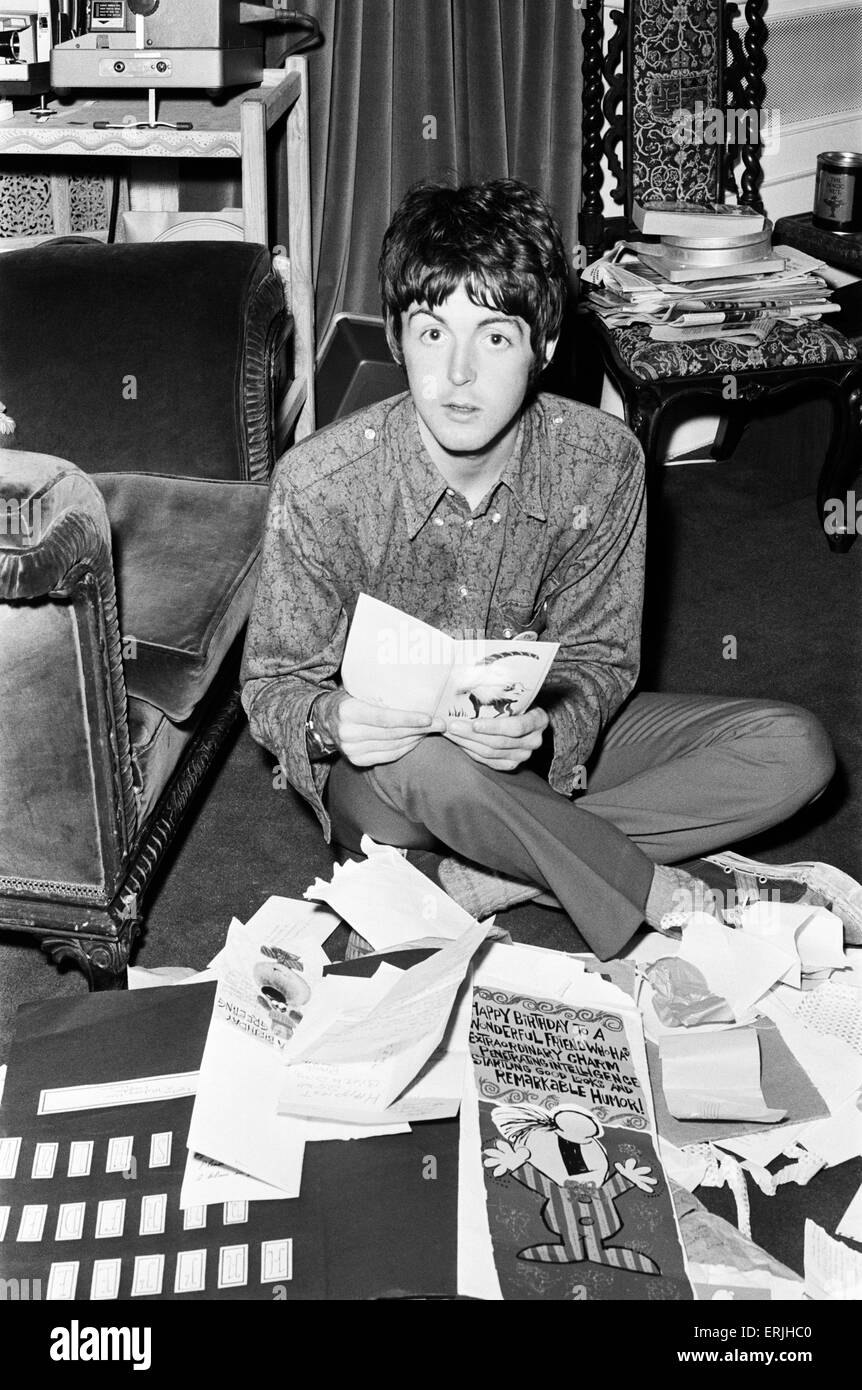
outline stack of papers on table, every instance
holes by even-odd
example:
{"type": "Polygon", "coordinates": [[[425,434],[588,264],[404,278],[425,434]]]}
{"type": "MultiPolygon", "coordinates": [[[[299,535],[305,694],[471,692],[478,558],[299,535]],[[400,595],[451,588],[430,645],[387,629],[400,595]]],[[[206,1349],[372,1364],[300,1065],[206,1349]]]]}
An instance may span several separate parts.
{"type": "Polygon", "coordinates": [[[721,337],[746,343],[762,341],[776,321],[804,321],[840,311],[829,284],[821,273],[824,264],[790,247],[775,248],[780,263],[765,274],[756,261],[748,274],[731,267],[720,275],[695,277],[677,284],[665,277],[652,261],[643,259],[644,245],[622,242],[581,273],[587,289],[586,306],[611,329],[639,322],[650,325],[650,338],[661,341],[691,341],[721,337]]]}

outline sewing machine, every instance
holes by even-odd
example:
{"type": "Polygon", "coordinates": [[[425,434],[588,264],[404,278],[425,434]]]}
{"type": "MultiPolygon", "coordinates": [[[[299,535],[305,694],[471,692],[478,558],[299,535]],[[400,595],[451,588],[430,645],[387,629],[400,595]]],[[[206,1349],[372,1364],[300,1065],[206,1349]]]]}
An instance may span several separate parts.
{"type": "Polygon", "coordinates": [[[66,89],[203,88],[214,91],[230,87],[260,83],[263,69],[263,39],[260,32],[249,27],[284,16],[283,0],[273,0],[272,5],[248,4],[238,0],[87,0],[86,26],[77,36],[55,46],[51,56],[51,85],[59,91],[66,89]]]}

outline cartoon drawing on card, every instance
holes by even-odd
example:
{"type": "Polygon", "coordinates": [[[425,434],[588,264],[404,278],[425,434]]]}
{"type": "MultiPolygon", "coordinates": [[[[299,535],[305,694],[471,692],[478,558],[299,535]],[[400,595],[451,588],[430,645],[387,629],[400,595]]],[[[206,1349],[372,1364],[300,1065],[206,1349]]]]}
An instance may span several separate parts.
{"type": "Polygon", "coordinates": [[[285,1041],[290,1039],[302,1017],[302,1008],[311,997],[311,988],[298,972],[303,970],[302,961],[296,956],[280,947],[264,946],[260,950],[263,958],[253,966],[253,979],[259,990],[258,1001],[268,1009],[272,1031],[275,1036],[285,1041]]]}
{"type": "Polygon", "coordinates": [[[596,1003],[587,984],[580,999],[573,985],[564,1001],[532,996],[510,989],[474,986],[470,1046],[477,1086],[479,1133],[492,1258],[504,1299],[692,1300],[683,1247],[667,1177],[663,1170],[655,1131],[641,1018],[621,994],[619,1005],[596,1003]]]}
{"type": "Polygon", "coordinates": [[[538,653],[505,649],[483,657],[472,666],[459,672],[459,682],[455,694],[457,700],[466,695],[474,718],[491,718],[514,713],[533,683],[523,670],[525,663],[541,660],[538,653]]]}
{"type": "Polygon", "coordinates": [[[605,1130],[588,1108],[571,1105],[548,1111],[538,1104],[496,1106],[490,1116],[501,1137],[496,1144],[484,1150],[484,1162],[496,1178],[508,1173],[545,1200],[540,1212],[545,1225],[556,1238],[554,1242],[529,1246],[517,1252],[517,1259],[550,1263],[574,1263],[588,1261],[650,1275],[661,1273],[658,1264],[646,1254],[609,1241],[624,1229],[616,1199],[633,1187],[651,1196],[658,1180],[647,1166],[639,1166],[633,1157],[616,1163],[611,1174],[607,1151],[600,1139],[605,1130]]]}

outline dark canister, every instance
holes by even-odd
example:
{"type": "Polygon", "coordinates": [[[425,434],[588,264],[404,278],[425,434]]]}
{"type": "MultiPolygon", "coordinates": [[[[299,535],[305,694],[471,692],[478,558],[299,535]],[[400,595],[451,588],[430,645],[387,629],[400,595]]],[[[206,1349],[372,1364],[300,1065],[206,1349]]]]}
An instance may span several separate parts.
{"type": "Polygon", "coordinates": [[[817,176],[813,216],[814,225],[825,230],[841,234],[862,232],[862,153],[833,151],[820,154],[817,161],[817,176]]]}

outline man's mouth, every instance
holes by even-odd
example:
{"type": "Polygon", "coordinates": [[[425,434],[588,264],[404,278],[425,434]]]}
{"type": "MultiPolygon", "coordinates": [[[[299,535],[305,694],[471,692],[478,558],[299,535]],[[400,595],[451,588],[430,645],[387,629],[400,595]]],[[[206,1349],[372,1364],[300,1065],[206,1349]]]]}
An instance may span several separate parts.
{"type": "Polygon", "coordinates": [[[567,1140],[561,1137],[558,1141],[562,1160],[568,1176],[575,1176],[588,1171],[588,1166],[584,1159],[581,1145],[567,1140]]]}
{"type": "Polygon", "coordinates": [[[479,412],[479,406],[453,402],[444,404],[444,409],[458,416],[469,417],[479,412]]]}

